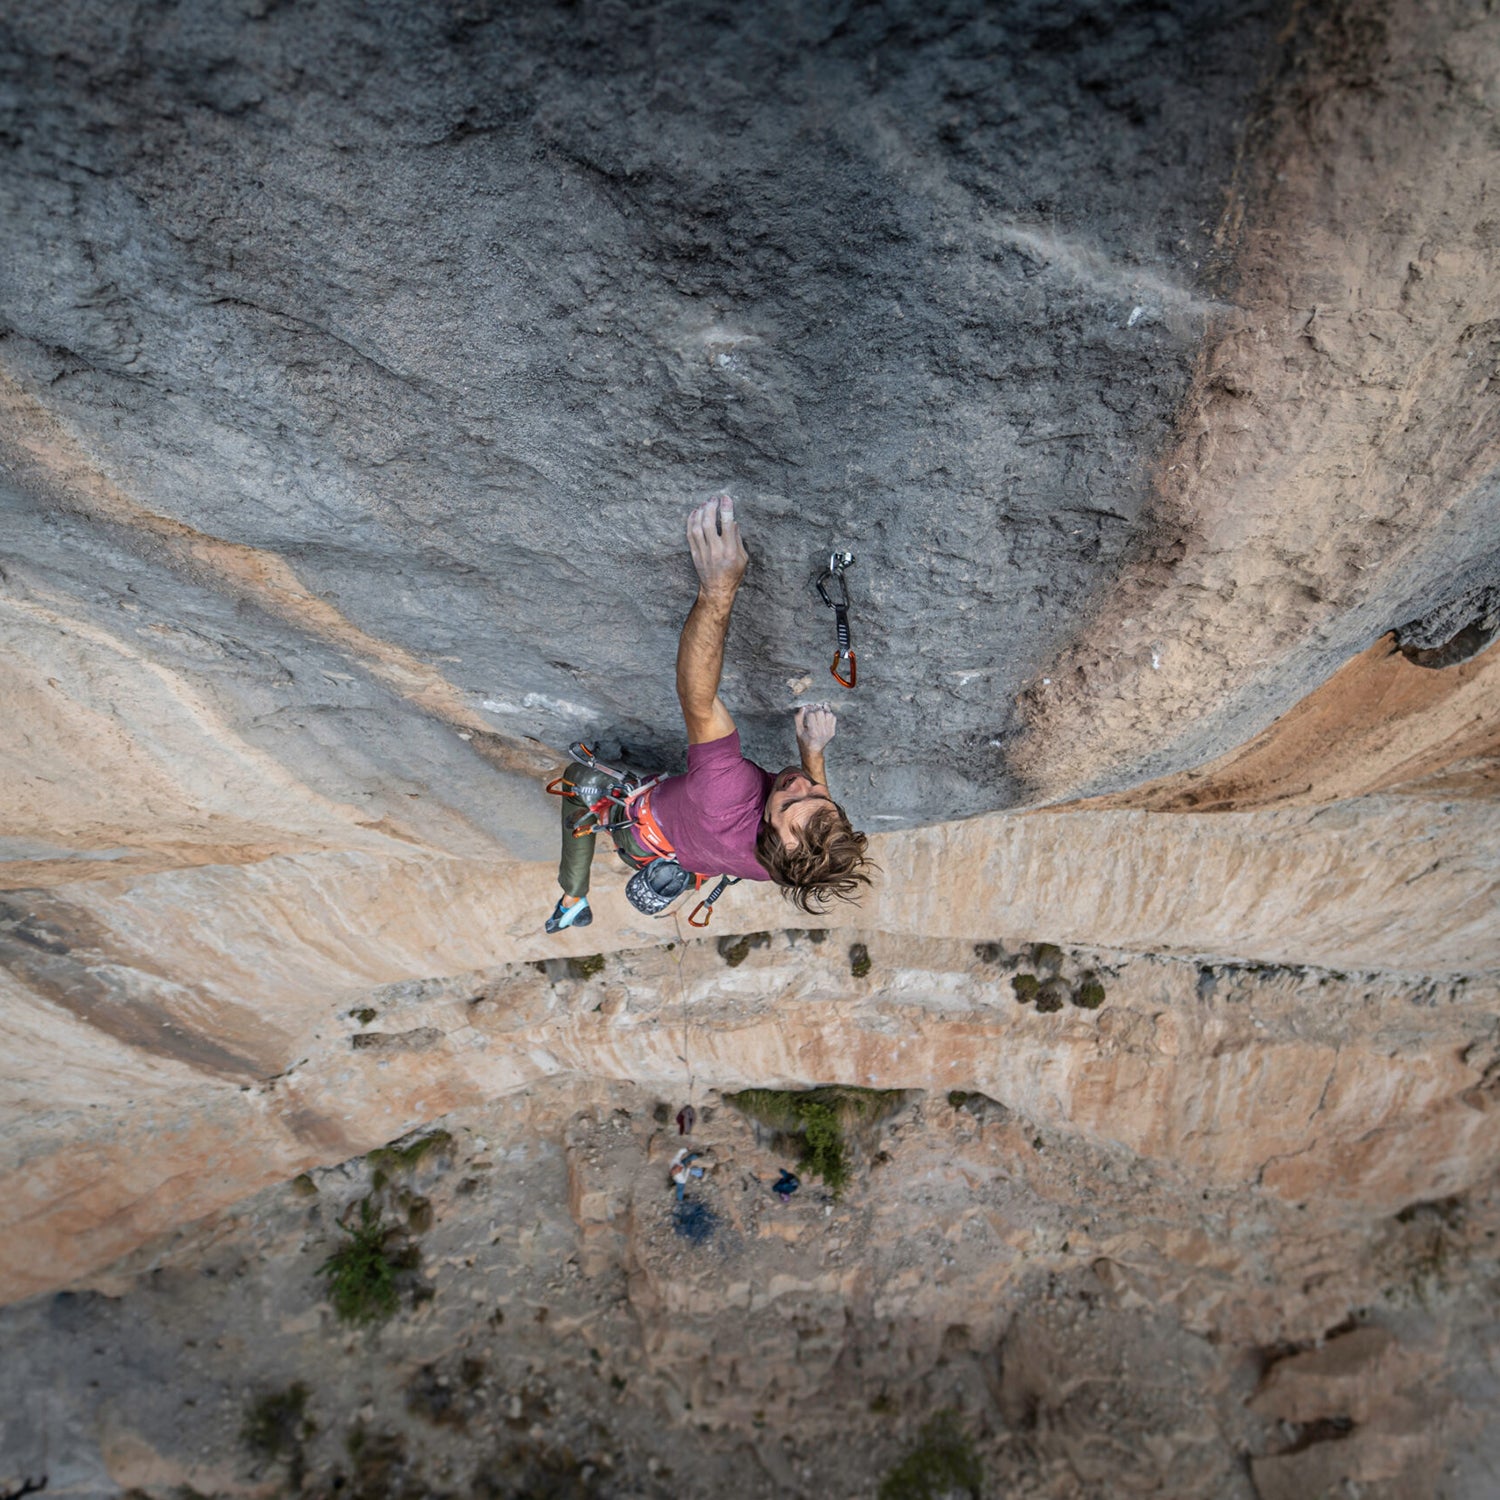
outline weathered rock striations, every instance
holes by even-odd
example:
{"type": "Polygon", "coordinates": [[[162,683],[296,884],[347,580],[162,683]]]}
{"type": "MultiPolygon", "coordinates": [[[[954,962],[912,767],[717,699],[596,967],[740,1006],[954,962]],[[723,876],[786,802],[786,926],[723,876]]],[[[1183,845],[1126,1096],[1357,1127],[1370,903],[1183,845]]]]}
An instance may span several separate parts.
{"type": "MultiPolygon", "coordinates": [[[[1439,1471],[1450,1495],[1481,1495],[1496,1450],[1488,1410],[1495,1328],[1482,1283],[1494,1273],[1499,1208],[1492,1185],[1395,1213],[1220,1185],[1189,1163],[1142,1157],[970,1091],[919,1091],[852,1143],[852,1183],[837,1201],[810,1174],[789,1204],[769,1192],[789,1150],[685,1074],[665,1090],[565,1076],[443,1118],[440,1129],[266,1191],[203,1223],[155,1240],[77,1293],[0,1309],[0,1332],[30,1349],[33,1381],[0,1363],[0,1453],[66,1492],[237,1493],[248,1483],[303,1493],[547,1493],[570,1478],[579,1494],[869,1495],[917,1441],[930,1412],[945,1409],[989,1487],[1026,1500],[1145,1493],[1245,1497],[1297,1494],[1296,1484],[1398,1484],[1409,1495],[1439,1471]],[[339,1327],[317,1270],[366,1201],[417,1261],[402,1272],[397,1309],[373,1332],[339,1327]],[[709,1166],[686,1200],[706,1238],[683,1234],[665,1170],[681,1142],[671,1114],[689,1099],[698,1105],[691,1143],[709,1166]],[[290,1395],[299,1415],[278,1444],[253,1417],[290,1395]]],[[[1241,971],[1218,975],[1209,1011],[1263,1013],[1277,1043],[1311,1010],[1306,979],[1241,971]]],[[[976,980],[976,956],[929,945],[923,978],[952,992],[976,980]]],[[[1390,1006],[1328,983],[1318,992],[1334,1012],[1390,1006]]],[[[647,978],[613,966],[588,987],[555,980],[579,1014],[578,992],[647,978]]],[[[786,953],[779,938],[755,953],[781,973],[786,953]]]]}
{"type": "Polygon", "coordinates": [[[337,799],[363,774],[378,817],[395,815],[402,764],[475,810],[496,801],[494,762],[588,733],[655,759],[678,753],[668,662],[690,579],[678,532],[686,500],[724,482],[740,488],[757,558],[730,662],[729,692],[754,753],[785,756],[784,712],[809,676],[821,693],[832,630],[808,583],[830,544],[850,545],[864,683],[844,703],[847,795],[860,818],[916,823],[1183,767],[1239,743],[1383,632],[1473,593],[1494,563],[1484,182],[1490,109],[1470,78],[1494,47],[1488,21],[1460,5],[1301,13],[1286,34],[1275,5],[1058,9],[754,8],[661,20],[542,5],[447,24],[425,6],[195,14],[190,23],[77,2],[4,21],[8,109],[0,350],[12,592],[38,593],[83,627],[127,632],[148,660],[213,682],[229,727],[337,799]]]}
{"type": "Polygon", "coordinates": [[[878,1482],[934,1411],[956,1409],[1007,1494],[1289,1496],[1352,1484],[1371,1494],[1485,1495],[1497,1172],[1497,780],[1500,300],[1491,217],[1500,21],[1469,2],[738,6],[248,4],[236,10],[69,1],[0,15],[0,768],[0,1304],[0,1342],[28,1353],[0,1369],[0,1494],[46,1459],[60,1494],[207,1492],[529,1493],[566,1478],[608,1494],[815,1493],[878,1482]],[[756,935],[742,953],[632,912],[602,855],[592,929],[544,939],[556,815],[538,781],[579,735],[654,766],[682,760],[669,662],[692,583],[679,532],[686,503],[725,484],[738,491],[755,553],[724,685],[751,754],[775,764],[791,753],[787,708],[825,695],[832,624],[809,584],[829,546],[850,546],[860,688],[840,697],[834,788],[873,835],[883,879],[864,907],[806,931],[774,891],[736,887],[713,936],[756,935]],[[737,1087],[902,1090],[904,1112],[865,1144],[850,1201],[768,1207],[778,1147],[723,1103],[737,1087]],[[399,1213],[433,1295],[368,1344],[336,1331],[309,1278],[362,1194],[399,1213]],[[711,1114],[718,1249],[695,1257],[672,1227],[663,1177],[679,1095],[711,1114]],[[293,1380],[319,1370],[312,1433],[251,1465],[237,1449],[248,1389],[293,1380]],[[382,1185],[363,1153],[441,1119],[453,1159],[382,1185]],[[131,1343],[160,1400],[113,1359],[90,1395],[83,1351],[131,1343]],[[205,1405],[186,1421],[165,1371],[188,1368],[205,1405]],[[619,1408],[607,1441],[584,1414],[619,1408]]]}
{"type": "MultiPolygon", "coordinates": [[[[22,1297],[76,1279],[178,1222],[227,1206],[260,1186],[378,1145],[434,1117],[561,1076],[673,1083],[687,1051],[693,1073],[723,1088],[844,1081],[867,1087],[974,1089],[1087,1139],[1121,1144],[1142,1157],[1184,1164],[1218,1186],[1255,1186],[1291,1200],[1393,1211],[1412,1199],[1455,1193],[1500,1166],[1489,1121],[1496,1071],[1493,979],[1348,978],[1325,971],[1229,966],[1133,958],[1106,950],[1069,962],[1074,978],[1096,967],[1109,997],[1103,1009],[1039,1014],[1018,1004],[1005,971],[968,957],[970,945],[861,933],[878,971],[868,982],[850,981],[846,942],[835,932],[825,943],[780,942],[727,971],[711,943],[621,952],[593,982],[567,978],[567,960],[547,960],[552,977],[520,969],[325,993],[321,1004],[276,1002],[270,959],[258,997],[214,1010],[213,1045],[192,1031],[203,1015],[183,986],[175,1009],[154,1016],[136,1000],[134,1024],[155,1024],[177,1047],[149,1050],[106,1029],[127,996],[98,997],[94,1028],[57,1003],[11,988],[7,1007],[18,1020],[11,1135],[20,1158],[5,1183],[4,1291],[22,1297]]],[[[330,936],[330,961],[350,950],[330,936]]]]}

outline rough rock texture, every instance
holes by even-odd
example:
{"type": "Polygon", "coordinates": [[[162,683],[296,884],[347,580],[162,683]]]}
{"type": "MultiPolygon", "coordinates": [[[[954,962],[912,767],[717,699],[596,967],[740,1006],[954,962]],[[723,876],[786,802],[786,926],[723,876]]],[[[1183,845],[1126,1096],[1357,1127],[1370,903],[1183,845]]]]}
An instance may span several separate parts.
{"type": "Polygon", "coordinates": [[[1241,740],[1380,632],[1441,606],[1493,548],[1488,319],[1494,298],[1482,187],[1494,155],[1481,77],[1494,23],[1460,3],[1304,14],[1287,34],[1274,4],[738,7],[328,5],[161,9],[79,3],[6,14],[0,352],[14,449],[17,402],[34,401],[127,503],[101,506],[53,442],[10,455],[10,596],[38,596],[223,693],[231,728],[337,796],[356,768],[410,766],[474,807],[494,799],[489,769],[449,735],[390,723],[403,697],[429,719],[562,745],[584,732],[656,759],[680,754],[666,663],[690,583],[678,536],[686,502],[726,482],[740,489],[757,559],[731,657],[728,693],[756,753],[785,757],[784,709],[805,677],[824,694],[832,624],[808,584],[830,544],[850,546],[863,686],[849,698],[841,763],[860,817],[928,820],[1186,763],[1241,740]]]}
{"type": "MultiPolygon", "coordinates": [[[[963,981],[956,1014],[921,975],[923,944],[909,936],[857,932],[883,971],[837,1006],[848,940],[784,951],[725,973],[712,942],[622,954],[601,985],[555,987],[514,967],[423,985],[345,986],[356,958],[409,968],[399,950],[357,952],[352,938],[323,923],[322,970],[307,969],[311,946],[267,927],[265,949],[244,949],[216,992],[153,976],[100,949],[65,953],[62,930],[38,918],[6,933],[19,980],[6,985],[13,1063],[6,1094],[13,1168],[0,1182],[8,1233],[0,1239],[0,1287],[12,1298],[66,1283],[179,1222],[225,1206],[270,1181],[368,1149],[437,1115],[562,1073],[631,1079],[675,1077],[684,1043],[670,1023],[694,1007],[694,1066],[722,1087],[840,1082],[883,1087],[971,1086],[1153,1155],[1185,1153],[1230,1183],[1263,1180],[1292,1195],[1351,1193],[1393,1208],[1414,1196],[1439,1196],[1485,1163],[1494,1082],[1493,979],[1374,976],[1351,992],[1408,997],[1401,1025],[1383,1021],[1363,1043],[1358,1008],[1330,1007],[1327,970],[1305,990],[1307,1036],[1327,1025],[1323,1046],[1276,1050],[1262,1020],[1233,1008],[1212,1025],[1195,1009],[1215,993],[1215,966],[1181,963],[1165,970],[1187,1013],[1156,1018],[1158,960],[1102,951],[1095,967],[1139,975],[1144,1015],[1053,1016],[1009,1039],[1026,1020],[1000,973],[963,981]],[[1304,1159],[1314,1118],[1345,1145],[1322,1169],[1304,1159]],[[904,1004],[906,959],[917,962],[913,1006],[904,1004]]],[[[463,890],[444,893],[462,930],[483,920],[458,906],[463,890]]],[[[307,887],[302,904],[318,918],[318,891],[307,887]]],[[[250,927],[274,917],[251,909],[250,927]]]]}
{"type": "MultiPolygon", "coordinates": [[[[49,1494],[365,1495],[870,1497],[916,1445],[931,1412],[945,1409],[983,1471],[982,1495],[1019,1500],[1109,1500],[1140,1494],[1271,1500],[1347,1490],[1378,1497],[1491,1495],[1499,1449],[1492,1419],[1500,1330],[1490,1296],[1500,1215],[1492,1178],[1461,1195],[1396,1211],[1229,1187],[1191,1162],[1153,1159],[976,1092],[919,1092],[856,1143],[852,1186],[834,1202],[811,1174],[786,1205],[769,1191],[788,1154],[711,1091],[564,1078],[442,1120],[446,1140],[410,1167],[385,1151],[278,1185],[191,1229],[159,1239],[78,1291],[0,1310],[0,1335],[29,1358],[0,1363],[0,1484],[47,1475],[49,1494]],[[339,1324],[317,1271],[367,1198],[415,1266],[401,1274],[396,1316],[367,1333],[339,1324]],[[682,1141],[670,1117],[690,1097],[699,1109],[691,1143],[711,1165],[686,1199],[707,1237],[679,1234],[666,1166],[682,1141]],[[297,1417],[268,1427],[264,1413],[301,1385],[297,1417]]],[[[1224,975],[1211,1011],[1255,1008],[1286,1044],[1309,999],[1282,976],[1224,975]]],[[[1355,997],[1331,985],[1336,1009],[1355,997]]]]}
{"type": "Polygon", "coordinates": [[[1304,29],[1253,158],[1260,189],[1249,192],[1230,327],[1209,342],[1173,444],[1160,458],[1152,503],[1124,569],[1092,604],[1075,640],[1027,691],[1026,730],[1010,759],[1037,787],[1060,792],[1127,781],[1124,757],[1149,774],[1180,770],[1220,735],[1225,746],[1242,740],[1288,704],[1288,684],[1311,685],[1388,628],[1413,623],[1386,613],[1396,596],[1426,589],[1431,603],[1412,612],[1457,631],[1491,610],[1500,526],[1497,280],[1487,188],[1500,150],[1489,113],[1497,30],[1478,6],[1402,6],[1335,9],[1304,29]]]}
{"type": "Polygon", "coordinates": [[[1209,764],[1120,793],[1071,803],[1075,809],[1134,808],[1171,812],[1224,812],[1266,807],[1315,807],[1385,789],[1424,799],[1465,797],[1492,800],[1500,777],[1500,654],[1489,652],[1435,670],[1412,660],[1406,647],[1388,635],[1345,665],[1322,686],[1246,744],[1209,764]]]}
{"type": "MultiPolygon", "coordinates": [[[[668,1041],[621,1013],[601,1013],[575,1049],[494,1044],[457,1017],[416,1019],[395,1029],[416,1039],[397,1065],[383,1055],[350,1072],[348,1021],[376,988],[445,973],[466,996],[482,992],[506,962],[661,943],[663,926],[638,916],[623,899],[623,871],[600,860],[596,924],[559,942],[539,933],[533,894],[548,878],[544,868],[349,850],[92,881],[6,896],[0,930],[10,1069],[3,1090],[13,1171],[0,1181],[2,1285],[10,1296],[61,1283],[181,1220],[228,1204],[270,1180],[368,1148],[435,1114],[562,1069],[633,1078],[668,1041]],[[214,1170],[184,1173],[171,1140],[192,1141],[214,1170]]],[[[1325,809],[1198,818],[1128,811],[995,817],[885,837],[878,850],[886,875],[860,921],[899,943],[928,937],[1066,940],[1116,952],[1171,949],[1213,960],[1388,971],[1381,984],[1494,994],[1500,849],[1494,804],[1398,797],[1325,809]]],[[[760,1019],[775,1046],[756,1066],[784,1082],[864,1081],[895,1064],[878,1026],[860,1048],[815,1006],[791,1033],[770,1012],[760,1019]]],[[[719,923],[730,930],[776,926],[790,910],[778,895],[737,888],[719,923]]],[[[1237,1123],[1251,1152],[1283,1123],[1255,1072],[1237,1123]]],[[[771,974],[736,988],[747,1024],[798,979],[771,974]]],[[[902,1086],[924,1086],[950,1044],[931,1035],[902,1086]]],[[[1435,1085],[1455,1093],[1483,1082],[1482,1049],[1435,1085]]],[[[738,1041],[716,1063],[744,1084],[759,1078],[738,1041]]],[[[670,1001],[675,965],[645,986],[651,1007],[670,1001]]],[[[1101,1047],[1101,1065],[1111,1068],[1136,1045],[1124,1037],[1101,1047]]],[[[682,950],[700,970],[714,943],[696,938],[682,950]]],[[[1121,1108],[1112,1089],[1101,1109],[1121,1108]]]]}
{"type": "MultiPolygon", "coordinates": [[[[687,501],[728,482],[741,493],[757,559],[739,626],[729,691],[755,750],[785,755],[779,711],[806,675],[824,692],[833,629],[809,582],[831,544],[851,546],[864,686],[850,706],[851,766],[875,774],[861,810],[941,817],[1013,800],[1019,791],[986,741],[1005,728],[1010,698],[1116,565],[1149,496],[1145,463],[1171,430],[1211,309],[1207,265],[1279,8],[1236,0],[1204,8],[777,5],[722,7],[343,5],[183,11],[81,4],[10,16],[0,363],[144,509],[218,540],[271,550],[357,628],[434,662],[495,726],[563,744],[583,732],[675,754],[676,714],[664,668],[690,586],[679,530],[687,501]]],[[[181,583],[145,580],[119,553],[136,527],[69,526],[68,562],[47,555],[58,499],[43,477],[18,496],[27,556],[70,592],[95,593],[110,562],[182,613],[181,583]]]]}
{"type": "Polygon", "coordinates": [[[1498,19],[1477,2],[751,5],[261,3],[232,6],[63,3],[0,11],[0,1028],[0,1348],[0,1495],[41,1472],[57,1493],[452,1494],[869,1494],[936,1411],[956,1409],[999,1494],[1490,1496],[1498,1459],[1475,1414],[1493,1405],[1497,1050],[1496,568],[1498,19]],[[593,928],[545,940],[556,816],[538,781],[580,734],[664,767],[682,757],[669,661],[692,581],[679,534],[686,504],[725,484],[738,490],[755,557],[731,642],[725,693],[756,756],[784,760],[789,705],[827,694],[832,622],[809,588],[822,553],[847,545],[861,675],[830,757],[837,791],[875,837],[883,879],[864,909],[795,933],[775,892],[736,888],[709,939],[634,915],[602,855],[593,928]],[[766,1200],[777,1152],[721,1103],[733,1087],[900,1089],[907,1111],[869,1143],[847,1203],[766,1200]],[[340,1334],[317,1297],[336,1217],[372,1191],[403,1223],[435,1296],[371,1337],[340,1334]],[[688,1094],[723,1158],[702,1191],[726,1228],[710,1254],[672,1233],[656,1104],[688,1094]],[[362,1154],[442,1118],[460,1144],[393,1187],[362,1154]],[[241,1446],[249,1404],[303,1378],[317,1434],[284,1420],[274,1453],[241,1446]]]}

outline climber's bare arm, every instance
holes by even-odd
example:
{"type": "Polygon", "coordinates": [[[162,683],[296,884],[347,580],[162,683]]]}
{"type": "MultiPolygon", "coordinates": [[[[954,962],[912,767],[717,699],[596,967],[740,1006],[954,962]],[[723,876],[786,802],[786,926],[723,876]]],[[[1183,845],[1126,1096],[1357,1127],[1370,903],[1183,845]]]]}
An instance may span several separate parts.
{"type": "Polygon", "coordinates": [[[677,659],[677,688],[690,744],[707,743],[735,732],[734,721],[718,696],[725,642],[734,600],[749,560],[735,519],[733,498],[723,494],[695,508],[687,520],[688,545],[699,580],[699,591],[681,634],[677,659]]]}
{"type": "Polygon", "coordinates": [[[802,768],[814,783],[827,786],[824,750],[836,733],[836,719],[832,710],[826,703],[800,707],[795,714],[795,728],[802,768]]]}

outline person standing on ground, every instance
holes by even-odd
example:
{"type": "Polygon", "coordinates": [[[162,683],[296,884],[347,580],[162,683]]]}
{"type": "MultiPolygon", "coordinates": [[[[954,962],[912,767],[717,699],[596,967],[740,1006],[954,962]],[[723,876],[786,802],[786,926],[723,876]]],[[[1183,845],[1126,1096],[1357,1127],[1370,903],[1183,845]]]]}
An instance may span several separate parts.
{"type": "MultiPolygon", "coordinates": [[[[800,762],[773,775],[742,756],[736,724],[719,696],[724,649],[734,602],[749,560],[740,535],[732,497],[724,493],[693,509],[687,521],[687,538],[700,587],[679,639],[675,680],[688,736],[688,772],[660,780],[636,793],[609,830],[626,863],[639,868],[666,854],[691,874],[774,881],[801,910],[821,915],[835,899],[856,901],[870,882],[866,835],[855,830],[828,790],[824,753],[836,730],[835,714],[827,704],[798,708],[794,719],[800,762]]],[[[588,794],[598,795],[599,773],[573,762],[563,776],[576,790],[562,802],[563,846],[559,877],[562,895],[546,925],[549,933],[592,921],[587,896],[594,838],[572,836],[589,811],[588,794]]]]}

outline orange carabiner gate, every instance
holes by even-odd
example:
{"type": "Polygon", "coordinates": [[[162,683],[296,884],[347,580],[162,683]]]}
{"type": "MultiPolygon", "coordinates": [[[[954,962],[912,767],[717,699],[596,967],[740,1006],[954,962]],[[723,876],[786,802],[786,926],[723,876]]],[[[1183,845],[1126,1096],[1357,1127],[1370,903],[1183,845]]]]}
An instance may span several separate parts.
{"type": "Polygon", "coordinates": [[[854,689],[857,681],[857,669],[855,655],[852,649],[846,652],[842,651],[835,653],[830,670],[834,679],[847,689],[854,689]],[[848,666],[848,673],[847,678],[839,673],[839,665],[841,660],[847,660],[848,666]]]}
{"type": "MultiPolygon", "coordinates": [[[[729,886],[738,883],[739,877],[722,875],[713,889],[693,910],[688,919],[691,926],[701,929],[707,927],[712,917],[712,909],[714,904],[729,886]],[[699,921],[699,913],[703,914],[699,921]]],[[[698,877],[700,887],[704,877],[698,877]]]]}

